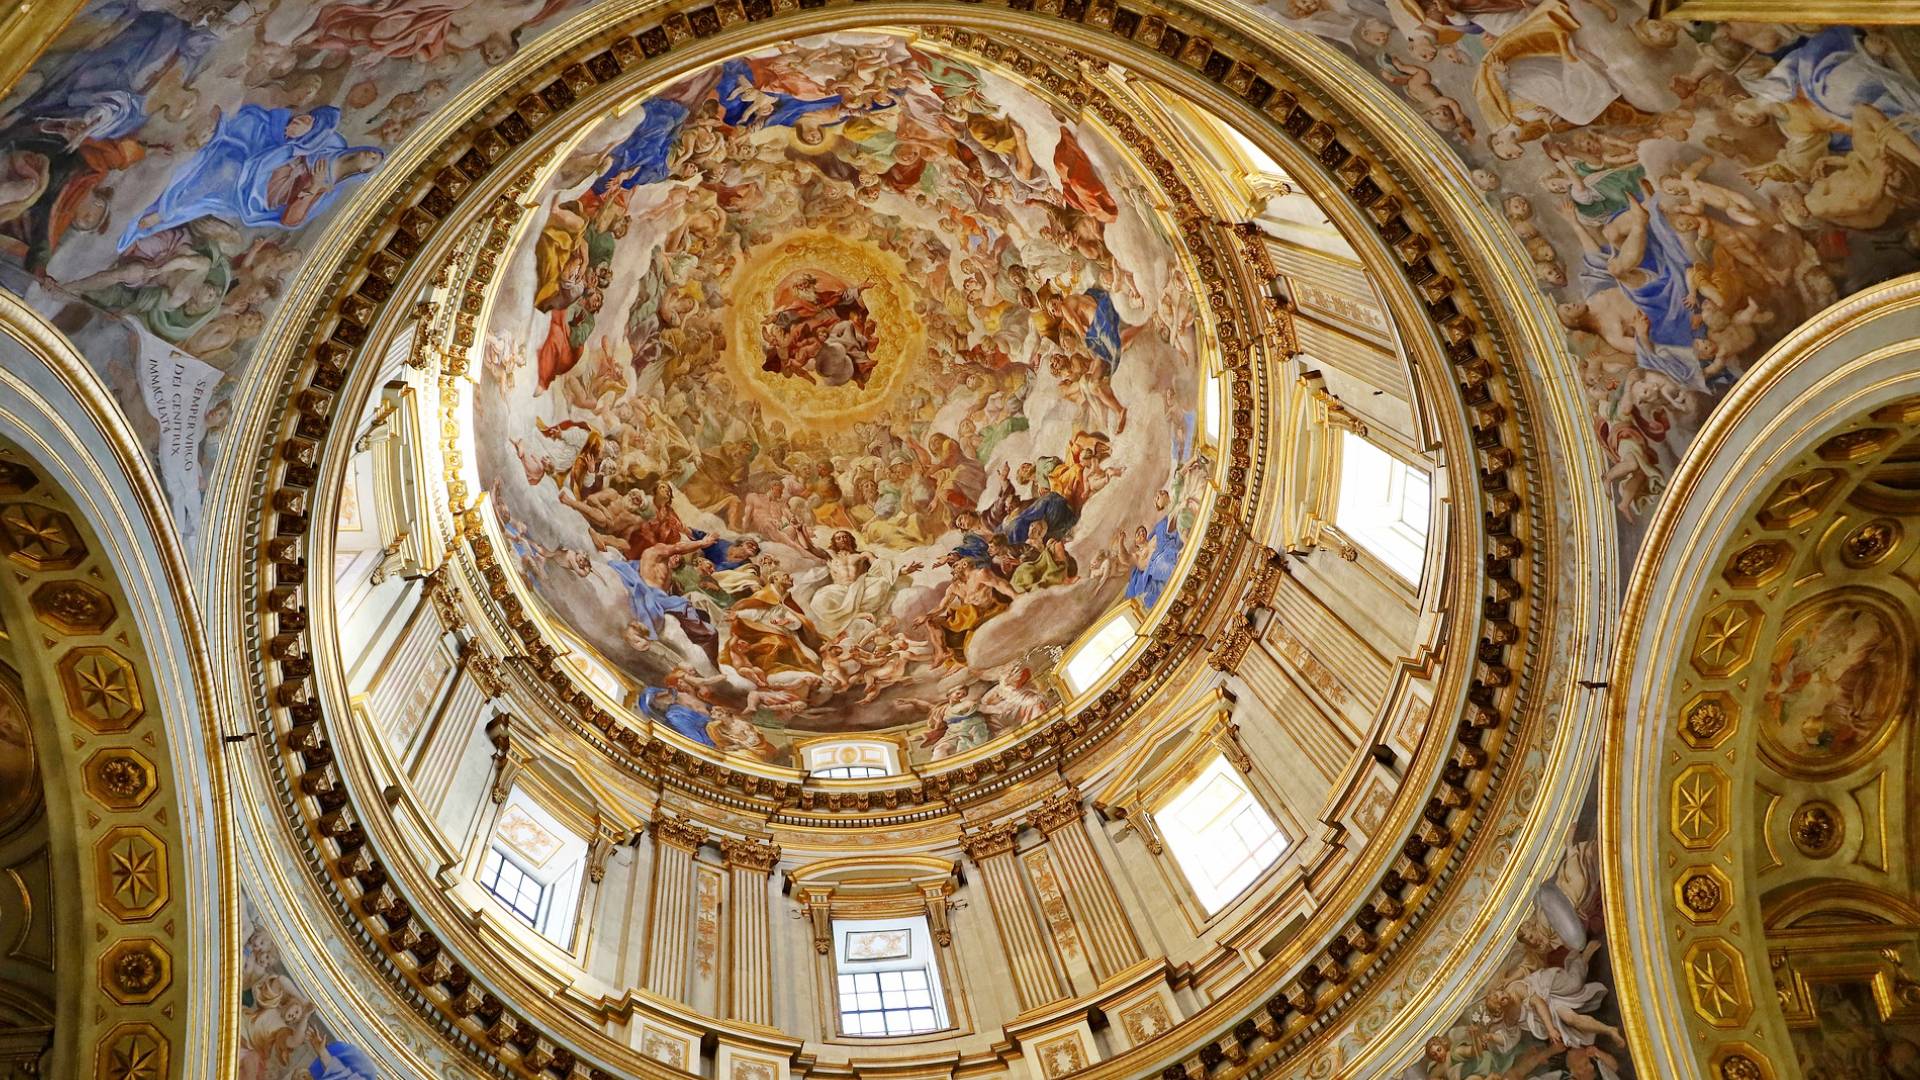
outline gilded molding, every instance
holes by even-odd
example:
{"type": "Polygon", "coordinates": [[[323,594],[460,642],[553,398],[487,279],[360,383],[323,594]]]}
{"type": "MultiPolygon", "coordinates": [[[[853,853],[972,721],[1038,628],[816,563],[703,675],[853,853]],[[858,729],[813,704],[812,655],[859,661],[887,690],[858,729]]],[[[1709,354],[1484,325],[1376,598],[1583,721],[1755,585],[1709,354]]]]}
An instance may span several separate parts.
{"type": "Polygon", "coordinates": [[[711,840],[711,835],[704,827],[684,819],[663,816],[655,819],[649,824],[649,831],[656,841],[676,847],[689,852],[694,852],[711,840]]]}

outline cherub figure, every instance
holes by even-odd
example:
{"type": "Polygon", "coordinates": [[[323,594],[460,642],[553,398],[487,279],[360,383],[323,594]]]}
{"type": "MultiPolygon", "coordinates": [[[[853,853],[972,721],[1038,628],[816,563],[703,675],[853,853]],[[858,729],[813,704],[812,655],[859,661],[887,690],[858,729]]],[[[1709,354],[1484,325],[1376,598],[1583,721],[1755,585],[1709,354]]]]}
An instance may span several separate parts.
{"type": "Polygon", "coordinates": [[[1383,57],[1397,75],[1390,71],[1383,71],[1383,76],[1390,82],[1403,87],[1407,97],[1421,113],[1433,129],[1443,134],[1451,134],[1468,143],[1474,138],[1474,128],[1465,110],[1457,100],[1447,95],[1436,86],[1430,72],[1425,68],[1402,60],[1389,54],[1383,57]]]}
{"type": "Polygon", "coordinates": [[[1660,179],[1660,190],[1675,201],[1669,205],[1669,213],[1703,214],[1707,208],[1719,210],[1730,220],[1742,226],[1758,226],[1764,223],[1757,206],[1747,197],[1724,186],[1701,178],[1702,173],[1716,160],[1712,155],[1705,155],[1683,169],[1669,173],[1660,179]]]}

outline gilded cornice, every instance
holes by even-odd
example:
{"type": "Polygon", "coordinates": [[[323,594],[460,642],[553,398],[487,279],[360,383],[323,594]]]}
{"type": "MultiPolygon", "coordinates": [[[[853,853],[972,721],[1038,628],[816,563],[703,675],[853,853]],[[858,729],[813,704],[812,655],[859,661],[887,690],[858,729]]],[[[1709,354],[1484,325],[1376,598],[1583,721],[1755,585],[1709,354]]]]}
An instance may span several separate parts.
{"type": "MultiPolygon", "coordinates": [[[[1338,219],[1369,224],[1369,249],[1392,268],[1398,314],[1428,326],[1415,339],[1435,360],[1431,375],[1459,462],[1453,495],[1461,531],[1450,544],[1454,595],[1480,599],[1448,628],[1455,652],[1471,649],[1477,623],[1488,618],[1515,629],[1479,643],[1476,667],[1447,666],[1435,688],[1443,710],[1463,713],[1450,741],[1409,771],[1409,780],[1439,790],[1416,823],[1413,806],[1393,819],[1404,839],[1379,850],[1327,906],[1329,917],[1349,922],[1299,945],[1202,1011],[1177,1040],[1101,1062],[1095,1074],[1123,1076],[1171,1053],[1183,1053],[1197,1067],[1218,1064],[1229,1045],[1252,1065],[1300,1048],[1377,973],[1474,835],[1510,731],[1544,659],[1528,628],[1545,577],[1529,553],[1551,539],[1534,488],[1546,475],[1535,418],[1516,396],[1516,354],[1496,348],[1496,327],[1407,170],[1382,164],[1378,144],[1347,114],[1301,85],[1276,54],[1211,18],[1171,4],[1147,14],[1102,3],[1057,6],[1019,1],[1009,6],[830,3],[806,13],[733,3],[666,14],[607,9],[633,22],[567,38],[569,53],[554,56],[459,136],[437,147],[406,180],[382,178],[368,185],[364,207],[400,209],[334,232],[346,242],[331,248],[344,294],[305,312],[305,329],[275,339],[308,341],[280,428],[263,434],[261,464],[272,491],[312,487],[318,477],[272,463],[283,440],[327,441],[342,392],[367,385],[360,351],[412,311],[400,302],[422,279],[417,257],[444,240],[447,219],[471,212],[460,200],[478,181],[525,158],[513,150],[575,105],[604,101],[626,70],[665,76],[683,45],[688,63],[780,35],[925,17],[1068,38],[1261,119],[1260,136],[1300,166],[1314,195],[1338,203],[1338,219]],[[1242,1032],[1251,1012],[1266,1018],[1242,1032]]],[[[261,673],[258,710],[296,777],[329,761],[328,706],[302,685],[310,676],[283,667],[261,673]]],[[[351,802],[324,812],[296,803],[315,828],[314,856],[332,867],[331,880],[350,898],[383,873],[351,802]]],[[[1046,754],[1077,747],[1128,714],[1158,683],[1144,674],[1119,683],[1053,729],[1049,748],[1021,763],[1021,774],[1040,776],[1046,754]]],[[[1172,618],[1158,628],[1137,670],[1165,674],[1206,641],[1190,631],[1202,581],[1190,575],[1172,618]]],[[[266,639],[307,633],[313,613],[296,584],[243,614],[266,639]]],[[[1223,591],[1248,553],[1234,500],[1225,498],[1205,530],[1205,542],[1229,554],[1212,579],[1223,591]]],[[[754,805],[736,769],[694,757],[686,773],[702,782],[722,782],[731,805],[754,805]]],[[[262,537],[306,537],[309,516],[267,505],[253,525],[262,537]]],[[[540,1026],[561,1022],[546,1002],[515,1001],[539,1020],[514,1020],[515,1044],[538,1045],[540,1026]]],[[[948,795],[955,780],[1002,787],[972,762],[921,781],[948,795]]],[[[419,916],[398,898],[375,914],[382,943],[419,916]]],[[[1232,429],[1244,433],[1255,423],[1255,403],[1235,379],[1232,429]]],[[[268,579],[287,581],[301,542],[269,550],[268,579]]],[[[408,972],[430,962],[415,950],[372,948],[408,972]]],[[[1227,461],[1228,483],[1244,482],[1260,465],[1250,453],[1227,461]]],[[[568,681],[553,689],[584,708],[592,699],[568,681]]],[[[473,1026],[455,1002],[452,1023],[464,1032],[473,1026]]],[[[1252,362],[1241,349],[1228,352],[1230,367],[1252,362]]],[[[1215,329],[1237,340],[1237,324],[1223,319],[1215,329]]],[[[536,645],[529,657],[536,665],[552,661],[536,645]]],[[[670,749],[651,764],[681,764],[670,749]]]]}

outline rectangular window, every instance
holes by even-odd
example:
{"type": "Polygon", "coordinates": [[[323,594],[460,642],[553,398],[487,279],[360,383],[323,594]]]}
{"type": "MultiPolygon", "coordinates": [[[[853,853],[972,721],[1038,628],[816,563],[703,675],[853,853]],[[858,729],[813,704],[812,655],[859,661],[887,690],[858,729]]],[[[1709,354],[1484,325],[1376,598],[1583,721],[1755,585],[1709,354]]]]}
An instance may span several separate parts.
{"type": "Polygon", "coordinates": [[[484,854],[476,881],[507,913],[561,949],[571,948],[585,875],[587,841],[532,799],[523,789],[513,788],[485,840],[484,854]]]}
{"type": "Polygon", "coordinates": [[[1351,431],[1342,431],[1339,496],[1334,523],[1356,542],[1361,544],[1403,579],[1417,584],[1425,558],[1431,505],[1431,481],[1428,472],[1398,459],[1351,431]]]}
{"type": "Polygon", "coordinates": [[[1111,670],[1137,640],[1137,624],[1131,609],[1122,609],[1114,614],[1067,657],[1061,669],[1069,690],[1076,695],[1089,689],[1111,670]]]}
{"type": "Polygon", "coordinates": [[[504,907],[531,928],[544,932],[545,915],[551,910],[546,902],[548,889],[496,846],[490,848],[482,870],[480,883],[504,907]]]}
{"type": "Polygon", "coordinates": [[[812,773],[814,777],[828,779],[859,779],[874,778],[889,775],[888,770],[880,766],[864,765],[840,765],[817,770],[812,773]]]}
{"type": "Polygon", "coordinates": [[[1237,771],[1221,756],[1215,755],[1202,771],[1154,814],[1163,839],[1207,912],[1212,914],[1237,897],[1282,856],[1290,844],[1237,771]]]}
{"type": "Polygon", "coordinates": [[[867,1038],[914,1035],[940,1030],[950,1026],[939,982],[936,960],[925,917],[885,920],[836,920],[834,924],[834,956],[840,1035],[867,1038]]]}

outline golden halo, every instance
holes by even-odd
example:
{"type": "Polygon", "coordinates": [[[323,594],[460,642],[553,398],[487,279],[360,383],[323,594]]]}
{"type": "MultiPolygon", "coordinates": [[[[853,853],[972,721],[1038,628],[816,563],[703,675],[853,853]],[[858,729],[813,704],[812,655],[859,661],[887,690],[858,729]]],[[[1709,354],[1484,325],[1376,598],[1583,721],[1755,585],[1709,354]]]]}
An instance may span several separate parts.
{"type": "Polygon", "coordinates": [[[914,311],[914,294],[907,288],[904,261],[867,241],[851,239],[816,229],[793,233],[756,249],[745,258],[732,281],[731,331],[727,341],[726,364],[736,384],[772,418],[817,429],[838,429],[875,417],[886,410],[925,352],[923,326],[914,311]],[[850,383],[832,387],[762,369],[761,328],[773,309],[777,285],[792,273],[804,270],[822,271],[848,282],[872,281],[864,299],[875,326],[874,367],[865,387],[850,383]]]}

